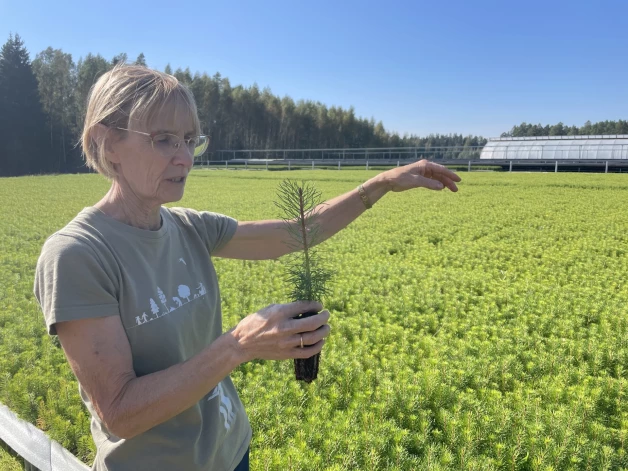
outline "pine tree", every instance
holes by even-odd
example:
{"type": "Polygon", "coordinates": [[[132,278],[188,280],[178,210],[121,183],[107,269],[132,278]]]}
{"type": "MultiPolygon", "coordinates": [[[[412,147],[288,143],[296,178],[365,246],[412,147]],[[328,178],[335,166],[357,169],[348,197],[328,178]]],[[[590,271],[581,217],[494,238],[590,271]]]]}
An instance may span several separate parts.
{"type": "Polygon", "coordinates": [[[112,61],[111,61],[113,66],[114,66],[120,63],[121,64],[126,64],[128,61],[128,55],[125,53],[121,53],[113,57],[112,61]]]}
{"type": "Polygon", "coordinates": [[[159,317],[159,308],[153,298],[150,298],[150,306],[152,314],[156,316],[157,317],[159,317]]]}
{"type": "Polygon", "coordinates": [[[167,304],[167,299],[162,290],[160,289],[162,288],[157,287],[158,296],[160,301],[164,306],[167,313],[170,310],[167,304]]]}
{"type": "Polygon", "coordinates": [[[16,35],[11,35],[0,51],[0,175],[18,175],[46,171],[50,166],[43,151],[42,144],[45,126],[44,116],[39,98],[38,83],[31,66],[29,55],[20,36],[16,35]]]}
{"type": "Polygon", "coordinates": [[[137,58],[135,62],[136,65],[147,66],[146,60],[145,59],[145,55],[142,53],[140,53],[137,58]]]}
{"type": "MultiPolygon", "coordinates": [[[[291,297],[292,301],[320,301],[328,291],[327,284],[333,274],[325,265],[320,253],[313,247],[321,241],[320,227],[317,222],[318,215],[315,209],[322,204],[321,193],[311,185],[306,183],[300,184],[286,179],[280,185],[278,191],[278,200],[274,203],[281,211],[286,230],[291,240],[288,245],[294,252],[288,258],[286,265],[287,280],[292,288],[291,297]]],[[[316,354],[309,359],[294,359],[295,375],[297,380],[302,380],[308,383],[317,378],[320,354],[316,354]]],[[[302,313],[297,318],[309,317],[318,314],[315,312],[302,313]]]]}

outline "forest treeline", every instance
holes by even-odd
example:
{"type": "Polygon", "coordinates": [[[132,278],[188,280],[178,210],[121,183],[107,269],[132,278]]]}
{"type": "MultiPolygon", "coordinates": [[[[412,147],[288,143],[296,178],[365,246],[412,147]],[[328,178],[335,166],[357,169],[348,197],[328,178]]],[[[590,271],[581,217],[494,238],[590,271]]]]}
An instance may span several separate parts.
{"type": "MultiPolygon", "coordinates": [[[[132,61],[123,53],[107,59],[98,54],[89,54],[75,62],[71,54],[50,47],[36,54],[32,60],[22,38],[12,34],[0,51],[0,176],[86,171],[78,142],[83,123],[87,97],[91,87],[100,76],[120,62],[147,65],[144,53],[132,61]]],[[[456,134],[434,134],[424,137],[387,131],[382,122],[357,116],[353,107],[347,109],[309,100],[295,100],[288,96],[280,97],[273,94],[269,88],[260,89],[256,84],[250,86],[232,85],[229,79],[217,73],[212,76],[179,69],[173,71],[169,65],[164,70],[189,86],[195,96],[204,132],[210,136],[209,156],[215,150],[393,147],[416,147],[483,146],[486,142],[485,137],[456,134]]],[[[596,134],[628,132],[627,122],[608,122],[592,124],[587,122],[582,128],[566,127],[560,123],[554,126],[531,125],[523,123],[503,135],[561,135],[565,133],[592,133],[596,134]]],[[[461,156],[468,156],[470,152],[461,152],[461,156]]]]}
{"type": "Polygon", "coordinates": [[[515,125],[509,132],[502,133],[501,137],[563,136],[592,135],[609,135],[628,134],[628,121],[624,120],[612,121],[606,121],[598,122],[593,124],[588,120],[582,127],[572,126],[567,126],[560,122],[554,125],[550,125],[532,124],[524,122],[519,125],[515,125]]]}

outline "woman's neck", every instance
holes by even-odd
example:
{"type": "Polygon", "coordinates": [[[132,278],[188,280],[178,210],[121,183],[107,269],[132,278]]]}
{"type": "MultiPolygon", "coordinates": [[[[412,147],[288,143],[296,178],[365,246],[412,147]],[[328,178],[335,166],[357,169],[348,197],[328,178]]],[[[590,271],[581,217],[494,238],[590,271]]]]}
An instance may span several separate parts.
{"type": "Polygon", "coordinates": [[[132,190],[121,185],[116,181],[114,181],[108,193],[97,203],[94,206],[106,215],[128,225],[142,229],[154,231],[160,229],[161,225],[160,204],[152,203],[148,203],[137,196],[132,190]]]}

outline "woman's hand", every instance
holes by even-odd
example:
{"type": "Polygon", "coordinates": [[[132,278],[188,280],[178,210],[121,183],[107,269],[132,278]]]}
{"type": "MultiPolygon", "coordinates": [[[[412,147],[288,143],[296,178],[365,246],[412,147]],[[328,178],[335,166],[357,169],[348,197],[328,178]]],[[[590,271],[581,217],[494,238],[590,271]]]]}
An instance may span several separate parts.
{"type": "Polygon", "coordinates": [[[324,306],[317,302],[299,301],[288,304],[274,304],[244,318],[230,333],[236,340],[242,356],[242,362],[259,359],[279,360],[297,358],[308,358],[320,352],[323,346],[325,339],[330,333],[328,322],[330,315],[326,310],[317,315],[301,319],[293,319],[299,314],[312,311],[320,312],[324,306]],[[303,348],[301,348],[301,338],[303,343],[303,348]]]}
{"type": "Polygon", "coordinates": [[[459,190],[454,182],[460,182],[461,178],[457,174],[443,166],[427,160],[421,160],[421,161],[397,168],[384,172],[378,176],[388,183],[388,189],[395,192],[399,192],[414,188],[422,187],[435,190],[441,190],[445,187],[449,188],[453,193],[459,190]]]}

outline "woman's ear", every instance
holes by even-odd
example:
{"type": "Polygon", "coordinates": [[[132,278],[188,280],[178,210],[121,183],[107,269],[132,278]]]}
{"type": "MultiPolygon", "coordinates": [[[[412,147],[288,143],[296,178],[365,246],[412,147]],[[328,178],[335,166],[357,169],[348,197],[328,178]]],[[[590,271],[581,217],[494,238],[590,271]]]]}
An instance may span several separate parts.
{"type": "Polygon", "coordinates": [[[104,155],[106,159],[113,163],[119,163],[118,155],[116,155],[114,142],[115,138],[110,128],[100,123],[99,123],[94,126],[92,133],[92,137],[93,138],[98,147],[103,146],[104,155]]]}

